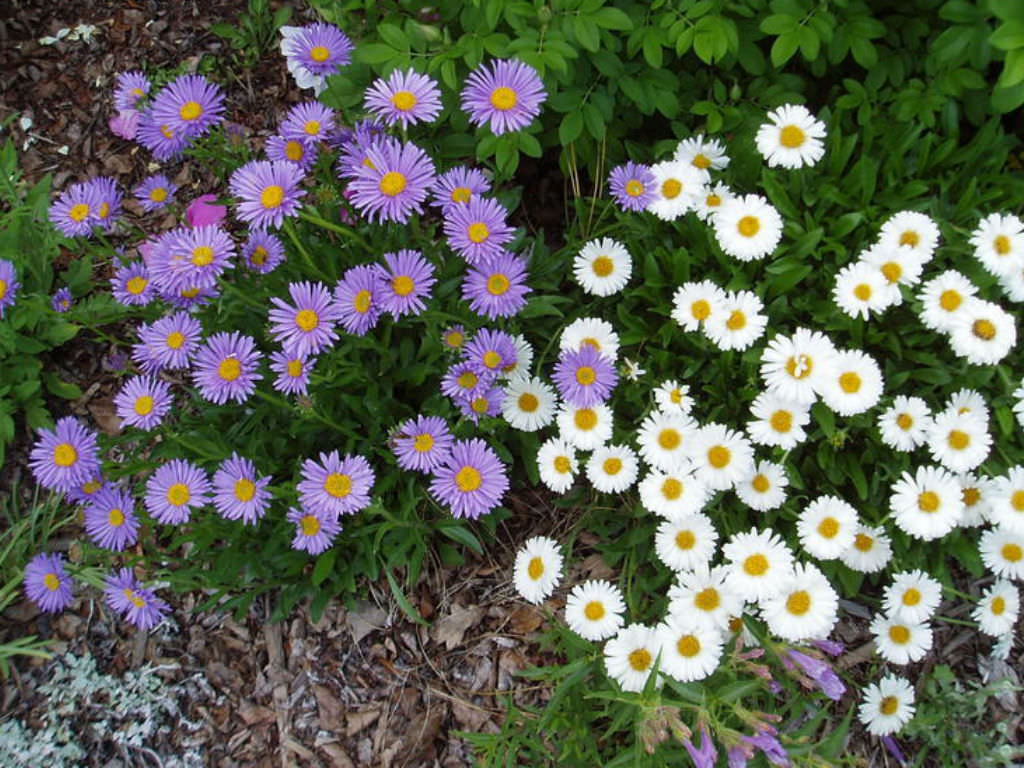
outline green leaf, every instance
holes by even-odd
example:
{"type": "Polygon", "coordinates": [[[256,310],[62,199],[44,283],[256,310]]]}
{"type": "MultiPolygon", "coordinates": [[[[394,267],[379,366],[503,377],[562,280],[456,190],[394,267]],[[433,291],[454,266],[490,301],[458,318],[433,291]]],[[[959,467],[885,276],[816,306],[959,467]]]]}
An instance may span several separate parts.
{"type": "Polygon", "coordinates": [[[800,38],[799,33],[793,32],[788,32],[777,37],[771,48],[770,56],[773,64],[776,68],[781,68],[796,52],[800,44],[800,38]]]}
{"type": "Polygon", "coordinates": [[[589,17],[581,16],[576,16],[573,21],[573,32],[582,47],[591,52],[596,52],[600,47],[600,35],[598,27],[589,17]]]}
{"type": "Polygon", "coordinates": [[[661,69],[663,62],[663,51],[660,30],[653,28],[649,28],[643,39],[643,43],[642,48],[644,57],[648,64],[655,69],[661,69]]]}
{"type": "Polygon", "coordinates": [[[587,129],[590,134],[594,139],[599,140],[603,138],[605,133],[605,123],[600,111],[593,103],[587,103],[583,108],[583,119],[587,129]]]}
{"type": "Polygon", "coordinates": [[[989,40],[990,45],[1001,50],[1009,51],[1020,48],[1024,48],[1024,21],[1011,20],[1003,23],[990,35],[989,40]]]}
{"type": "Polygon", "coordinates": [[[631,31],[634,26],[632,20],[625,12],[618,8],[610,7],[603,7],[590,17],[599,26],[606,29],[621,31],[631,31]]]}
{"type": "Polygon", "coordinates": [[[317,559],[312,574],[311,581],[314,586],[320,586],[333,570],[338,550],[332,547],[323,553],[317,559]]]}
{"type": "Polygon", "coordinates": [[[561,121],[559,128],[559,136],[560,142],[563,146],[567,146],[576,140],[582,132],[583,128],[583,119],[581,111],[574,111],[566,114],[561,121]]]}
{"type": "Polygon", "coordinates": [[[377,43],[361,44],[356,50],[354,56],[355,60],[370,64],[379,64],[388,62],[398,57],[400,52],[394,48],[388,45],[377,43]]]}
{"type": "Polygon", "coordinates": [[[454,521],[442,523],[437,529],[444,535],[453,540],[471,549],[478,554],[483,554],[483,549],[481,544],[475,535],[468,529],[464,523],[452,520],[454,521]]]}
{"type": "Polygon", "coordinates": [[[991,100],[992,106],[999,112],[1005,114],[1013,111],[1020,107],[1024,102],[1024,81],[1015,85],[1008,87],[997,87],[992,91],[991,100]]]}
{"type": "Polygon", "coordinates": [[[798,19],[788,14],[774,14],[766,17],[761,23],[759,28],[765,34],[778,36],[792,31],[798,27],[798,19]]]}
{"type": "Polygon", "coordinates": [[[398,26],[385,23],[377,25],[376,30],[380,38],[389,45],[398,50],[408,50],[410,46],[408,37],[398,26]]]}
{"type": "Polygon", "coordinates": [[[531,134],[523,133],[518,134],[519,147],[522,152],[530,157],[539,158],[542,156],[542,148],[536,137],[531,134]]]}
{"type": "Polygon", "coordinates": [[[64,381],[51,372],[47,372],[44,377],[47,389],[52,394],[63,399],[72,400],[82,397],[83,393],[80,387],[75,384],[64,381]]]}
{"type": "Polygon", "coordinates": [[[424,619],[413,605],[409,601],[394,576],[390,568],[385,568],[384,571],[393,594],[399,606],[408,617],[413,621],[424,626],[429,626],[429,622],[424,619]]]}
{"type": "MultiPolygon", "coordinates": [[[[1007,53],[1002,72],[997,85],[1004,88],[1013,86],[1024,80],[1024,49],[1015,49],[1007,53]]],[[[981,76],[972,70],[967,70],[977,75],[981,76]]]]}
{"type": "Polygon", "coordinates": [[[812,407],[811,411],[826,437],[830,440],[835,434],[835,421],[833,412],[821,402],[817,402],[812,407]]]}

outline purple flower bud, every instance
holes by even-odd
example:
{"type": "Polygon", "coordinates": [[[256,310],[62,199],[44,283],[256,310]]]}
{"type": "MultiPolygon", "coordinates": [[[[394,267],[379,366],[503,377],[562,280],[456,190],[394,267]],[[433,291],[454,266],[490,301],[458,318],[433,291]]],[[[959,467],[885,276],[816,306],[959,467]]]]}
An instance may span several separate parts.
{"type": "Polygon", "coordinates": [[[903,766],[907,764],[906,759],[894,738],[890,735],[882,736],[882,742],[891,755],[895,758],[899,765],[903,766]]]}
{"type": "Polygon", "coordinates": [[[717,752],[713,742],[708,731],[706,723],[700,722],[701,741],[701,745],[698,750],[689,739],[684,739],[684,745],[694,763],[695,768],[713,768],[717,758],[717,752]]]}
{"type": "Polygon", "coordinates": [[[838,641],[824,639],[819,640],[810,640],[811,644],[819,650],[833,657],[837,656],[845,651],[845,645],[838,641]]]}
{"type": "Polygon", "coordinates": [[[786,656],[798,665],[805,674],[819,686],[826,696],[833,700],[839,700],[842,696],[846,689],[845,685],[835,673],[827,662],[808,655],[794,649],[789,649],[783,658],[784,662],[786,656]]]}

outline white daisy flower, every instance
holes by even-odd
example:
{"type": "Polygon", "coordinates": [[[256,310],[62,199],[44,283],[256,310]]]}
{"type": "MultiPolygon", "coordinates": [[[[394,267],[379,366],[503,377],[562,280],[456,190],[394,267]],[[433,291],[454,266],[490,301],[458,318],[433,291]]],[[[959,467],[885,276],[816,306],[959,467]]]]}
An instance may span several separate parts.
{"type": "Polygon", "coordinates": [[[641,424],[636,436],[640,454],[648,464],[657,469],[669,472],[690,464],[689,449],[699,429],[696,421],[686,414],[651,411],[641,424]]]}
{"type": "Polygon", "coordinates": [[[839,309],[850,317],[868,319],[872,312],[880,312],[894,304],[891,291],[883,274],[876,267],[859,260],[842,268],[837,274],[832,296],[839,309]]]}
{"type": "Polygon", "coordinates": [[[947,400],[944,410],[953,410],[959,413],[973,412],[981,415],[987,422],[990,414],[988,405],[981,393],[976,390],[968,388],[963,388],[951,395],[947,400]]]}
{"type": "Polygon", "coordinates": [[[1008,275],[999,275],[998,280],[1001,289],[1009,300],[1017,303],[1024,302],[1024,265],[1022,265],[1008,275]]]}
{"type": "Polygon", "coordinates": [[[839,555],[840,560],[850,569],[860,573],[873,573],[883,570],[892,558],[891,543],[883,527],[871,527],[859,524],[856,529],[853,544],[839,555]]]}
{"type": "Polygon", "coordinates": [[[892,304],[897,305],[902,303],[902,294],[899,289],[900,285],[915,286],[920,282],[924,267],[929,259],[919,251],[904,247],[887,247],[881,243],[875,243],[860,254],[860,259],[878,270],[886,281],[890,294],[892,304]]]}
{"type": "Polygon", "coordinates": [[[654,175],[657,195],[649,205],[646,209],[664,221],[673,221],[694,208],[696,200],[704,194],[707,173],[700,170],[688,163],[667,161],[652,165],[650,169],[654,175]]]}
{"type": "Polygon", "coordinates": [[[723,424],[710,422],[698,430],[691,440],[693,462],[698,475],[712,491],[725,490],[733,487],[737,482],[750,473],[754,463],[752,446],[742,433],[732,430],[723,424]]]}
{"type": "Polygon", "coordinates": [[[535,537],[526,541],[517,554],[514,569],[514,585],[519,594],[530,603],[539,604],[552,594],[561,578],[563,559],[557,542],[547,537],[535,537]]]}
{"type": "Polygon", "coordinates": [[[875,637],[877,651],[888,662],[902,665],[918,661],[932,648],[933,636],[930,626],[925,623],[909,622],[901,618],[878,614],[871,623],[870,628],[875,637]]]}
{"type": "Polygon", "coordinates": [[[992,365],[1001,361],[1015,345],[1017,335],[1014,317],[996,304],[978,299],[969,299],[954,321],[950,334],[950,345],[955,354],[976,365],[992,365]]]}
{"type": "Polygon", "coordinates": [[[950,472],[938,467],[923,466],[918,468],[913,476],[904,471],[900,479],[893,485],[890,505],[896,525],[910,536],[928,541],[942,537],[958,526],[963,514],[962,493],[958,481],[950,472]]]}
{"type": "Polygon", "coordinates": [[[703,134],[699,134],[694,137],[687,138],[680,141],[674,153],[673,160],[680,163],[689,164],[701,171],[708,173],[710,169],[723,170],[728,166],[730,159],[726,154],[724,145],[717,139],[705,138],[703,134]]]}
{"type": "Polygon", "coordinates": [[[699,219],[706,223],[711,221],[723,203],[734,198],[734,194],[724,182],[717,182],[713,185],[705,188],[705,193],[696,200],[695,212],[699,219]]]}
{"type": "Polygon", "coordinates": [[[979,603],[972,612],[972,619],[979,623],[981,631],[991,636],[1001,636],[1012,632],[1018,619],[1020,604],[1020,598],[1018,590],[1011,582],[1000,579],[991,585],[983,594],[979,603]]]}
{"type": "MultiPolygon", "coordinates": [[[[604,655],[605,665],[608,675],[616,681],[624,691],[635,692],[643,692],[661,649],[660,638],[653,628],[640,624],[633,624],[619,630],[604,646],[604,655]]],[[[655,685],[661,685],[660,675],[655,685]]]]}
{"type": "Polygon", "coordinates": [[[783,224],[780,214],[763,196],[752,194],[737,196],[722,203],[712,220],[713,227],[718,244],[726,254],[745,262],[768,256],[775,250],[782,236],[783,224]]]}
{"type": "Polygon", "coordinates": [[[927,262],[933,256],[940,238],[940,231],[935,221],[925,214],[912,211],[901,211],[889,218],[881,227],[878,242],[882,247],[892,249],[899,247],[907,248],[927,262]]]}
{"type": "Polygon", "coordinates": [[[620,243],[609,238],[588,241],[574,259],[574,274],[577,281],[586,293],[604,297],[618,292],[625,286],[631,276],[632,260],[627,249],[620,243]]]}
{"type": "Polygon", "coordinates": [[[631,487],[636,480],[638,472],[638,460],[632,449],[624,445],[608,445],[595,448],[586,465],[586,476],[596,490],[606,493],[619,493],[631,487]]]}
{"type": "Polygon", "coordinates": [[[669,604],[667,612],[671,615],[680,615],[690,622],[725,630],[731,618],[740,614],[744,606],[744,601],[727,583],[729,569],[721,566],[710,568],[706,564],[693,570],[676,573],[677,582],[668,591],[669,604]]]}
{"type": "Polygon", "coordinates": [[[572,487],[578,467],[575,449],[570,442],[553,436],[544,442],[539,448],[537,458],[538,468],[541,480],[548,488],[557,493],[564,493],[572,487]]]}
{"type": "Polygon", "coordinates": [[[807,406],[787,399],[769,391],[763,391],[757,395],[751,406],[751,413],[755,418],[748,422],[746,429],[752,441],[758,444],[779,447],[789,451],[807,438],[804,428],[810,422],[810,412],[807,406]]]}
{"type": "Polygon", "coordinates": [[[978,289],[968,278],[954,270],[948,270],[925,283],[919,297],[922,304],[921,320],[924,325],[932,330],[948,333],[952,331],[957,319],[966,307],[968,301],[976,296],[978,289]]]}
{"type": "Polygon", "coordinates": [[[728,292],[718,311],[710,315],[704,323],[704,332],[713,343],[721,350],[743,350],[748,348],[763,335],[768,319],[764,312],[763,304],[757,295],[749,291],[741,291],[734,293],[728,292]]]}
{"type": "Polygon", "coordinates": [[[671,317],[687,331],[694,331],[699,329],[701,323],[705,322],[724,302],[726,295],[721,288],[709,280],[699,282],[687,282],[679,287],[674,294],[671,317]]]}
{"type": "Polygon", "coordinates": [[[556,418],[557,426],[561,437],[580,450],[592,450],[606,443],[612,436],[613,426],[612,411],[606,404],[598,404],[588,408],[579,408],[566,404],[562,404],[556,418]]]}
{"type": "Polygon", "coordinates": [[[1008,214],[992,213],[980,221],[978,226],[968,242],[975,247],[974,256],[991,275],[1004,276],[1019,270],[1024,263],[1024,223],[1016,215],[1008,214]]]}
{"type": "Polygon", "coordinates": [[[661,383],[654,391],[655,402],[659,410],[668,414],[688,414],[693,406],[693,400],[689,395],[689,387],[673,379],[661,383]]]}
{"type": "Polygon", "coordinates": [[[876,361],[869,355],[859,350],[843,350],[836,355],[830,376],[824,378],[820,391],[823,401],[830,409],[842,416],[848,417],[865,412],[877,404],[882,394],[884,385],[881,371],[876,361]]]}
{"type": "Polygon", "coordinates": [[[776,335],[768,344],[762,354],[760,372],[767,388],[782,397],[794,402],[809,405],[815,401],[824,382],[831,377],[837,352],[829,338],[820,332],[799,328],[790,337],[776,335]]]}
{"type": "Polygon", "coordinates": [[[935,415],[929,425],[925,442],[933,458],[952,472],[960,473],[973,470],[986,460],[991,448],[992,438],[988,430],[988,422],[984,413],[974,410],[961,412],[950,409],[935,415]]]}
{"type": "Polygon", "coordinates": [[[853,546],[859,522],[857,513],[853,506],[838,497],[827,495],[813,500],[801,513],[797,523],[797,531],[802,547],[813,557],[824,560],[837,558],[846,550],[853,546]]]}
{"type": "Polygon", "coordinates": [[[689,621],[679,614],[670,615],[656,627],[662,651],[659,670],[681,682],[691,682],[704,679],[711,675],[718,667],[721,659],[724,641],[720,631],[715,627],[689,621]]]}
{"type": "Polygon", "coordinates": [[[534,351],[532,347],[526,339],[524,335],[520,334],[513,337],[516,349],[516,360],[511,364],[501,368],[501,374],[498,378],[510,378],[517,375],[527,375],[533,359],[534,351]]]}
{"type": "Polygon", "coordinates": [[[578,350],[585,345],[593,347],[606,358],[615,361],[620,343],[618,335],[611,324],[601,318],[585,317],[573,321],[562,332],[559,343],[560,350],[578,350]]]}
{"type": "Polygon", "coordinates": [[[553,420],[558,401],[554,389],[540,378],[519,374],[509,380],[504,389],[504,398],[502,404],[503,416],[513,428],[528,432],[536,431],[550,424],[553,420]]]}
{"type": "Polygon", "coordinates": [[[571,630],[585,639],[592,641],[602,641],[615,635],[623,625],[623,617],[626,607],[620,590],[609,582],[601,580],[593,580],[575,585],[567,597],[564,614],[565,622],[571,630]]]}
{"type": "Polygon", "coordinates": [[[729,567],[728,586],[743,599],[749,601],[759,601],[778,593],[785,577],[793,572],[793,555],[776,533],[769,529],[762,531],[752,530],[735,534],[724,544],[723,553],[729,567]]]}
{"type": "Polygon", "coordinates": [[[652,513],[670,520],[679,520],[701,511],[709,496],[709,492],[705,485],[693,472],[687,469],[670,472],[652,471],[643,478],[638,486],[642,506],[652,513]]]}
{"type": "Polygon", "coordinates": [[[714,556],[719,534],[710,519],[699,513],[684,518],[664,520],[659,526],[655,535],[655,549],[660,560],[673,571],[693,570],[703,565],[708,565],[714,556]]]}
{"type": "Polygon", "coordinates": [[[929,575],[920,570],[913,570],[894,574],[892,583],[884,590],[883,606],[888,614],[911,623],[920,623],[931,619],[941,602],[942,594],[941,584],[929,575]]]}
{"type": "Polygon", "coordinates": [[[764,460],[757,462],[751,475],[737,483],[735,490],[741,501],[753,509],[759,511],[767,511],[777,508],[785,501],[787,488],[789,483],[784,467],[780,464],[764,460]]]}
{"type": "Polygon", "coordinates": [[[991,496],[994,489],[994,483],[991,479],[979,476],[973,473],[964,473],[956,476],[961,488],[961,495],[964,505],[964,512],[959,524],[961,528],[978,527],[990,521],[991,509],[991,496]]]}
{"type": "Polygon", "coordinates": [[[859,721],[865,725],[869,733],[876,736],[885,736],[898,732],[913,717],[915,712],[913,687],[906,679],[890,675],[881,679],[878,683],[869,685],[864,689],[858,713],[859,721]]]}
{"type": "Polygon", "coordinates": [[[1024,536],[1024,466],[1017,465],[1008,469],[1006,475],[994,478],[993,488],[989,496],[989,521],[1005,530],[1024,536]]]}
{"type": "Polygon", "coordinates": [[[891,448],[905,452],[914,450],[926,441],[931,422],[931,413],[925,401],[918,397],[899,396],[894,397],[893,404],[879,416],[878,423],[882,441],[891,448]]]}
{"type": "Polygon", "coordinates": [[[1013,410],[1017,418],[1019,424],[1024,428],[1024,379],[1022,379],[1019,387],[1012,393],[1012,397],[1015,398],[1015,402],[1013,406],[1013,410]]]}
{"type": "Polygon", "coordinates": [[[988,569],[998,576],[1010,579],[1019,580],[1024,579],[1024,536],[997,527],[983,532],[979,541],[979,551],[983,562],[988,569]]]}
{"type": "Polygon", "coordinates": [[[762,124],[756,134],[757,149],[771,167],[781,167],[792,169],[815,165],[824,155],[825,149],[823,140],[826,135],[826,128],[823,122],[817,120],[813,114],[802,105],[787,104],[780,107],[767,115],[769,122],[762,124]]]}
{"type": "Polygon", "coordinates": [[[622,376],[627,380],[635,382],[642,376],[646,374],[646,369],[642,368],[637,361],[634,361],[624,356],[622,366],[622,376]]]}
{"type": "Polygon", "coordinates": [[[796,564],[791,575],[784,579],[779,592],[761,602],[761,614],[771,632],[783,639],[792,642],[799,642],[826,637],[832,631],[838,616],[838,596],[828,580],[814,564],[796,564]]]}

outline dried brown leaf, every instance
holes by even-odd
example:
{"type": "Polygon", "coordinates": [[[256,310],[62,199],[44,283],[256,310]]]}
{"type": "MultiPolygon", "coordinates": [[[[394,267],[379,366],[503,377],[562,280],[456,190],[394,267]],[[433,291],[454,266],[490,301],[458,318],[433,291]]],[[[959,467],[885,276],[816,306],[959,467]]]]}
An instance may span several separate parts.
{"type": "Polygon", "coordinates": [[[484,614],[483,608],[476,606],[465,607],[458,605],[454,605],[450,614],[442,618],[432,626],[431,633],[433,640],[437,643],[445,645],[446,650],[452,650],[461,644],[467,630],[478,621],[484,614]]]}

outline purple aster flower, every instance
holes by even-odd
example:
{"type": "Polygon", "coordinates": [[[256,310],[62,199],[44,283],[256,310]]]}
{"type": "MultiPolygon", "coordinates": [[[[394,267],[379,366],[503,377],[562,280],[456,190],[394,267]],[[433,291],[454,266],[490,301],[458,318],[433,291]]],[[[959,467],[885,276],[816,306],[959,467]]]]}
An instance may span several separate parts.
{"type": "Polygon", "coordinates": [[[147,631],[158,625],[171,608],[166,602],[159,598],[150,590],[141,587],[130,568],[121,568],[120,570],[109,574],[105,582],[104,595],[106,603],[116,612],[135,625],[140,630],[147,631]]]}
{"type": "Polygon", "coordinates": [[[120,303],[126,306],[144,306],[151,302],[154,297],[154,289],[151,283],[148,269],[143,262],[137,261],[118,267],[111,281],[112,293],[115,299],[120,303]]]}
{"type": "Polygon", "coordinates": [[[577,349],[567,349],[562,351],[554,369],[554,378],[556,386],[563,400],[576,408],[586,408],[597,404],[606,402],[618,382],[618,376],[614,364],[592,346],[584,345],[577,349]]]}
{"type": "Polygon", "coordinates": [[[462,294],[464,299],[470,302],[471,310],[494,321],[497,317],[512,317],[526,305],[526,296],[531,290],[526,283],[527,271],[525,262],[522,258],[506,252],[486,259],[481,263],[469,268],[463,284],[462,294]]]}
{"type": "Polygon", "coordinates": [[[304,172],[309,170],[315,162],[318,154],[318,148],[316,144],[306,142],[296,139],[287,139],[280,135],[275,135],[268,138],[265,145],[265,152],[269,161],[291,162],[297,164],[304,172]]]}
{"type": "Polygon", "coordinates": [[[169,237],[162,237],[158,246],[154,250],[149,266],[154,287],[160,292],[166,294],[179,294],[184,289],[192,288],[205,289],[212,288],[235,254],[235,246],[229,234],[216,224],[192,228],[180,227],[172,231],[169,237]]]}
{"type": "Polygon", "coordinates": [[[70,287],[65,287],[58,290],[51,298],[51,306],[54,311],[60,313],[64,313],[70,310],[73,299],[70,287]]]}
{"type": "Polygon", "coordinates": [[[493,510],[509,487],[509,483],[505,468],[492,448],[481,439],[475,438],[464,441],[455,441],[443,465],[434,470],[430,491],[440,502],[449,505],[453,517],[477,518],[493,510]]]}
{"type": "Polygon", "coordinates": [[[135,109],[139,101],[145,98],[149,93],[151,86],[150,82],[140,70],[118,73],[114,94],[114,107],[119,111],[135,109]]]}
{"type": "Polygon", "coordinates": [[[476,425],[483,416],[495,417],[501,414],[504,397],[504,390],[499,386],[493,385],[484,391],[470,398],[464,398],[456,401],[460,411],[463,415],[476,425]]]}
{"type": "Polygon", "coordinates": [[[190,138],[201,136],[223,120],[224,106],[224,96],[219,86],[210,82],[201,75],[181,75],[162,89],[152,101],[151,111],[154,121],[169,126],[171,130],[190,138]]]}
{"type": "Polygon", "coordinates": [[[193,380],[204,398],[216,404],[223,404],[230,399],[242,404],[255,390],[256,382],[263,378],[257,369],[261,356],[252,337],[235,332],[220,332],[212,335],[196,353],[193,380]]]}
{"type": "Polygon", "coordinates": [[[491,187],[489,180],[480,170],[460,166],[451,169],[438,177],[432,190],[433,202],[432,204],[444,210],[451,206],[467,205],[471,200],[490,191],[491,187]]]}
{"type": "Polygon", "coordinates": [[[464,328],[460,323],[447,328],[443,330],[441,341],[449,350],[461,350],[466,343],[467,339],[467,335],[464,328]]]}
{"type": "Polygon", "coordinates": [[[453,438],[447,423],[443,418],[421,415],[404,422],[400,425],[391,441],[391,446],[399,466],[403,469],[429,473],[445,462],[453,443],[453,438]]]}
{"type": "Polygon", "coordinates": [[[838,701],[846,691],[845,685],[826,661],[811,656],[791,648],[786,650],[784,656],[780,657],[788,667],[790,662],[795,663],[823,692],[828,698],[838,701]]]}
{"type": "Polygon", "coordinates": [[[159,297],[164,301],[179,309],[189,309],[209,304],[210,300],[220,295],[219,289],[215,286],[205,287],[190,286],[181,288],[174,292],[157,291],[159,297]]]}
{"type": "Polygon", "coordinates": [[[309,358],[299,355],[287,354],[282,351],[276,351],[271,354],[270,363],[270,370],[278,374],[273,384],[274,389],[286,394],[293,394],[306,395],[308,391],[309,376],[315,364],[315,358],[309,358]]]}
{"type": "Polygon", "coordinates": [[[310,145],[315,144],[323,140],[335,130],[335,116],[332,110],[321,103],[313,101],[299,104],[291,108],[279,127],[281,136],[286,140],[296,140],[310,145]]]}
{"type": "Polygon", "coordinates": [[[59,554],[39,553],[25,567],[23,584],[26,596],[42,611],[48,613],[54,613],[64,610],[73,600],[72,581],[65,569],[63,557],[59,554]]]}
{"type": "Polygon", "coordinates": [[[379,294],[383,269],[378,265],[361,265],[348,269],[334,290],[334,298],[340,313],[340,321],[344,329],[349,333],[361,336],[365,334],[376,325],[382,309],[379,294]]]}
{"type": "Polygon", "coordinates": [[[330,548],[341,527],[338,517],[330,514],[306,510],[292,507],[287,516],[287,520],[296,526],[296,534],[292,541],[292,548],[301,551],[305,551],[312,555],[318,555],[330,548]]]}
{"type": "Polygon", "coordinates": [[[182,153],[189,143],[189,137],[182,131],[174,128],[168,123],[162,122],[154,117],[152,110],[145,110],[139,119],[136,137],[137,142],[152,152],[154,158],[160,161],[168,161],[182,153]]]}
{"type": "Polygon", "coordinates": [[[117,414],[123,425],[129,425],[144,430],[151,430],[158,426],[171,408],[173,401],[169,386],[153,376],[144,374],[128,379],[114,399],[117,414]]]}
{"type": "Polygon", "coordinates": [[[708,730],[706,722],[701,721],[700,726],[701,745],[698,750],[689,738],[683,738],[683,744],[694,763],[694,768],[713,768],[717,759],[717,752],[708,730]]]}
{"type": "Polygon", "coordinates": [[[0,319],[3,318],[5,310],[14,305],[20,285],[14,265],[11,261],[0,259],[0,319]]]}
{"type": "Polygon", "coordinates": [[[506,223],[507,210],[494,199],[473,198],[465,205],[450,206],[445,209],[443,229],[449,246],[473,266],[487,258],[497,256],[505,252],[504,245],[513,239],[514,229],[506,223]]]}
{"type": "Polygon", "coordinates": [[[150,325],[141,325],[138,330],[140,342],[133,347],[132,359],[147,373],[156,373],[163,369],[177,369],[188,368],[200,342],[201,326],[196,318],[183,311],[179,311],[156,321],[150,325]]]}
{"type": "Polygon", "coordinates": [[[300,282],[288,285],[293,306],[275,296],[270,300],[274,306],[269,312],[272,336],[280,343],[286,353],[301,356],[316,355],[339,339],[333,325],[340,319],[341,312],[332,299],[330,290],[321,283],[300,282]]]}
{"type": "Polygon", "coordinates": [[[441,381],[441,392],[457,402],[468,401],[484,393],[491,387],[498,375],[496,370],[484,368],[478,363],[473,361],[463,361],[450,366],[441,381]]]}
{"type": "Polygon", "coordinates": [[[781,766],[791,766],[787,752],[780,742],[773,727],[766,730],[759,731],[752,736],[745,735],[741,737],[741,741],[749,744],[752,748],[761,750],[772,765],[781,766]]]}
{"type": "Polygon", "coordinates": [[[252,229],[265,229],[270,226],[281,227],[285,217],[296,216],[301,205],[300,199],[307,193],[298,187],[305,175],[301,167],[292,162],[251,161],[236,170],[230,178],[229,187],[232,194],[240,200],[236,207],[236,215],[238,219],[249,224],[252,229]]]}
{"type": "Polygon", "coordinates": [[[49,209],[49,219],[66,237],[91,236],[93,226],[98,224],[98,213],[100,202],[98,191],[93,185],[86,183],[77,183],[65,190],[49,209]]]}
{"type": "Polygon", "coordinates": [[[504,332],[483,328],[478,331],[474,338],[464,346],[464,358],[476,365],[478,371],[482,369],[498,373],[504,369],[513,367],[517,362],[517,350],[515,338],[509,334],[504,332]]]}
{"type": "Polygon", "coordinates": [[[255,229],[251,234],[243,247],[242,254],[247,266],[254,271],[265,274],[271,272],[284,261],[286,257],[284,245],[278,237],[267,232],[255,229]]]}
{"type": "Polygon", "coordinates": [[[417,314],[427,308],[423,300],[429,298],[431,288],[436,282],[433,265],[422,257],[420,251],[410,250],[401,250],[396,253],[387,253],[383,256],[386,263],[386,273],[382,273],[382,280],[379,295],[383,311],[390,313],[397,319],[407,314],[417,314]]]}
{"type": "Polygon", "coordinates": [[[116,180],[110,177],[96,177],[89,182],[94,192],[97,203],[95,211],[98,225],[108,232],[113,230],[117,218],[120,214],[123,194],[117,184],[116,180]]]}
{"type": "Polygon", "coordinates": [[[289,68],[291,72],[293,62],[314,75],[327,76],[335,73],[338,68],[345,66],[351,61],[352,44],[348,37],[335,26],[322,22],[319,22],[299,28],[282,28],[282,32],[285,36],[281,46],[282,51],[289,61],[289,68]]]}
{"type": "Polygon", "coordinates": [[[264,516],[270,504],[271,495],[267,488],[271,480],[269,476],[259,477],[252,461],[233,453],[231,457],[223,462],[214,475],[213,480],[213,504],[222,517],[229,520],[242,519],[245,524],[254,524],[264,516]]]}
{"type": "Polygon", "coordinates": [[[432,160],[427,153],[414,144],[391,141],[377,141],[365,151],[370,165],[362,164],[352,170],[353,178],[348,187],[352,193],[351,202],[360,213],[372,220],[406,222],[414,212],[422,212],[423,204],[435,180],[435,172],[432,160]]]}
{"type": "Polygon", "coordinates": [[[166,524],[180,524],[188,521],[193,510],[199,509],[210,502],[210,483],[206,472],[188,461],[177,459],[173,459],[156,469],[147,481],[144,501],[147,511],[158,522],[166,524]]]}
{"type": "Polygon", "coordinates": [[[347,178],[354,176],[359,168],[371,162],[366,154],[369,148],[380,141],[390,141],[398,145],[397,139],[386,135],[386,126],[375,118],[356,122],[352,129],[342,129],[333,134],[329,141],[341,152],[336,166],[340,177],[347,178]]]}
{"type": "Polygon", "coordinates": [[[461,108],[469,115],[469,122],[475,125],[488,124],[495,135],[524,128],[538,116],[546,95],[542,82],[535,69],[517,60],[494,60],[490,69],[483,64],[470,74],[461,93],[461,108]]]}
{"type": "Polygon", "coordinates": [[[84,482],[78,484],[67,492],[68,498],[75,503],[84,505],[89,503],[96,495],[99,491],[106,487],[105,482],[100,474],[98,473],[84,482]]]}
{"type": "Polygon", "coordinates": [[[365,458],[359,455],[346,455],[340,459],[337,451],[319,454],[319,462],[307,458],[302,464],[302,479],[297,486],[302,508],[327,516],[356,513],[370,504],[370,492],[375,480],[374,472],[365,458]]]}
{"type": "Polygon", "coordinates": [[[657,196],[657,184],[654,174],[647,166],[631,162],[613,168],[609,177],[609,186],[613,197],[622,210],[635,212],[644,211],[657,196]]]}
{"type": "Polygon", "coordinates": [[[57,421],[54,430],[40,429],[38,437],[30,453],[29,464],[38,483],[47,489],[66,492],[99,474],[100,466],[98,447],[95,433],[87,429],[75,418],[68,416],[57,421]]]}
{"type": "Polygon", "coordinates": [[[435,120],[441,110],[441,94],[436,82],[432,78],[418,73],[411,69],[406,71],[393,70],[386,80],[382,78],[375,81],[367,91],[364,104],[367,110],[374,113],[390,126],[398,123],[404,128],[411,124],[419,122],[429,123],[435,120]]]}
{"type": "Polygon", "coordinates": [[[140,524],[134,510],[134,501],[128,491],[109,487],[99,490],[86,506],[84,512],[84,521],[86,533],[97,546],[114,551],[122,551],[137,542],[140,524]]]}
{"type": "Polygon", "coordinates": [[[170,181],[166,175],[156,174],[146,178],[133,190],[133,194],[146,212],[162,209],[172,201],[178,187],[170,181]]]}

